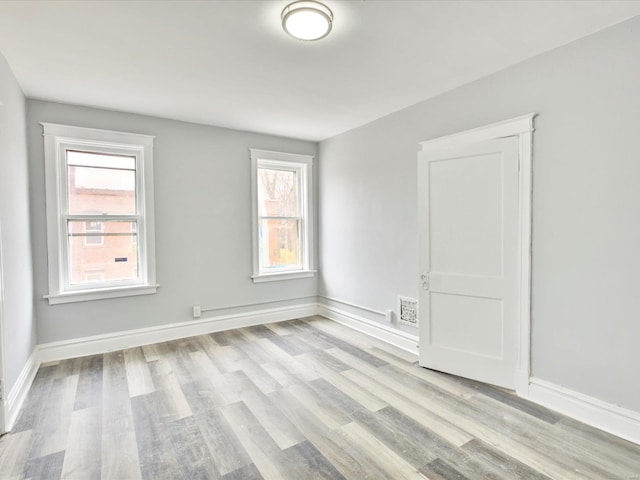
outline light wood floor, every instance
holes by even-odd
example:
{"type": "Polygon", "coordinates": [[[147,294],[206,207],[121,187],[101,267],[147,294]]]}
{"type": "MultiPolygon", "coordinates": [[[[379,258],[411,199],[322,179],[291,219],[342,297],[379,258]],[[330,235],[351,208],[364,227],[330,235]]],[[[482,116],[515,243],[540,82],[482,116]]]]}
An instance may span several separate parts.
{"type": "Polygon", "coordinates": [[[41,367],[13,432],[0,440],[0,478],[5,479],[216,479],[393,479],[416,478],[443,479],[640,479],[640,447],[517,398],[501,390],[417,367],[415,357],[327,320],[314,318],[230,331],[50,364],[41,367]]]}

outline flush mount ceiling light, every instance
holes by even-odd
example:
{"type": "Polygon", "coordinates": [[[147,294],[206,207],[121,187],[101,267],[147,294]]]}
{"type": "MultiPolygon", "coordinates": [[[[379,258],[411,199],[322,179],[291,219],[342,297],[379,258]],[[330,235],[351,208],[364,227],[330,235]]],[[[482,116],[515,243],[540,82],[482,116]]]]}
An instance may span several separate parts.
{"type": "Polygon", "coordinates": [[[290,35],[298,39],[309,41],[318,40],[327,36],[330,32],[332,27],[333,15],[331,10],[323,4],[312,0],[307,1],[303,0],[291,3],[283,9],[281,16],[283,29],[290,35]]]}

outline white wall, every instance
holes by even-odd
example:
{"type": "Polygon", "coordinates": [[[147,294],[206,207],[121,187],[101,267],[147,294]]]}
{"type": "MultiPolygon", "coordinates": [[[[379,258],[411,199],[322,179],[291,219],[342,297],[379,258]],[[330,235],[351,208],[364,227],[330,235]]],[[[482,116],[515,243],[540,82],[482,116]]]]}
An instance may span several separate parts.
{"type": "Polygon", "coordinates": [[[28,100],[28,135],[30,158],[33,246],[38,334],[38,344],[191,320],[191,306],[200,304],[203,309],[286,300],[281,302],[202,314],[203,318],[217,314],[311,302],[316,299],[285,301],[305,296],[315,297],[317,290],[316,278],[254,284],[250,278],[252,272],[250,202],[250,165],[248,148],[253,148],[316,155],[317,144],[264,135],[97,109],[28,100]],[[48,293],[43,145],[42,128],[39,121],[155,135],[154,154],[157,280],[160,285],[158,294],[51,306],[41,297],[48,293]]]}
{"type": "Polygon", "coordinates": [[[4,289],[4,341],[2,347],[4,351],[6,393],[11,391],[36,344],[36,335],[33,305],[33,287],[30,227],[29,218],[28,169],[25,124],[25,98],[10,68],[4,58],[0,55],[0,219],[3,270],[2,274],[4,289]]]}
{"type": "MultiPolygon", "coordinates": [[[[640,18],[636,18],[326,141],[320,143],[320,241],[322,273],[318,292],[376,310],[395,309],[397,294],[417,296],[417,205],[416,153],[418,142],[537,111],[534,145],[532,340],[532,375],[631,410],[640,411],[640,383],[638,379],[640,324],[640,116],[640,18]]],[[[384,317],[360,311],[374,321],[384,321],[384,317]]]]}

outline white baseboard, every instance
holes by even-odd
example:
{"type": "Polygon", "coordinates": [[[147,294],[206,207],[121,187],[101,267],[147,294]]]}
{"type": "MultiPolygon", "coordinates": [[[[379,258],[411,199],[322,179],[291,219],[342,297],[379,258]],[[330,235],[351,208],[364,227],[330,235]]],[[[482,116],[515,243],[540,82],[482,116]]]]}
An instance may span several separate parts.
{"type": "Polygon", "coordinates": [[[397,347],[414,354],[418,355],[418,337],[402,331],[389,327],[337,308],[320,303],[318,306],[318,313],[319,315],[386,342],[397,347]]]}
{"type": "Polygon", "coordinates": [[[549,382],[535,378],[531,378],[526,398],[532,401],[585,423],[640,445],[640,413],[617,406],[549,382]]]}
{"type": "Polygon", "coordinates": [[[16,382],[7,396],[4,403],[5,423],[5,431],[10,431],[16,420],[39,368],[38,349],[36,347],[28,359],[21,372],[16,382]]]}
{"type": "Polygon", "coordinates": [[[183,322],[93,336],[48,343],[39,345],[39,361],[42,363],[97,354],[144,345],[194,336],[231,329],[283,321],[317,314],[317,303],[304,304],[231,314],[206,318],[201,320],[183,322]]]}

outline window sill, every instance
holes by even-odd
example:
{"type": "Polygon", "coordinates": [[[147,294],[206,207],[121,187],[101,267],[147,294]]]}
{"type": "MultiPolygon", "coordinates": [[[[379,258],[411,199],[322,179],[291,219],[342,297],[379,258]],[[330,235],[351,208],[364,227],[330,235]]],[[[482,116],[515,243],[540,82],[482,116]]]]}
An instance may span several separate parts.
{"type": "Polygon", "coordinates": [[[146,285],[138,286],[121,287],[97,290],[87,290],[45,295],[43,298],[47,299],[50,305],[98,300],[113,298],[152,294],[155,294],[159,285],[146,285]]]}
{"type": "Polygon", "coordinates": [[[252,278],[254,283],[258,283],[276,281],[280,281],[313,277],[317,271],[315,270],[304,270],[302,271],[294,271],[274,273],[267,274],[253,275],[252,278]]]}

